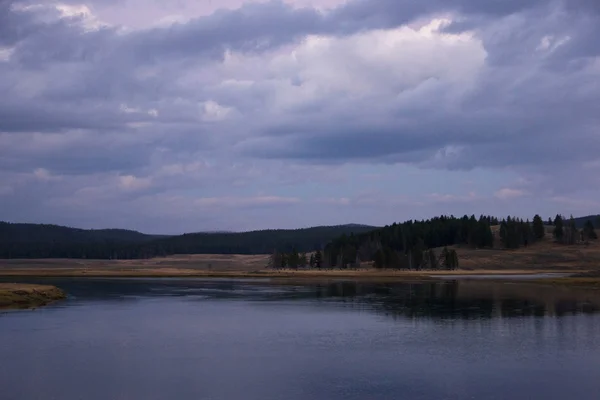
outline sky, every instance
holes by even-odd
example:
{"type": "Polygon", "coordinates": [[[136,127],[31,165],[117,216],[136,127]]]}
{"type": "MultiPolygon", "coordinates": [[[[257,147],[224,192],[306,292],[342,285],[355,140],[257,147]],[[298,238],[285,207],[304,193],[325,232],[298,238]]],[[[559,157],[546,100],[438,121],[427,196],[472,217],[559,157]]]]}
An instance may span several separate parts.
{"type": "Polygon", "coordinates": [[[359,223],[379,225],[440,215],[553,216],[558,213],[578,216],[600,213],[600,6],[599,0],[299,0],[273,1],[239,0],[0,0],[0,221],[50,223],[86,228],[124,228],[166,234],[213,230],[245,230],[359,223]]]}

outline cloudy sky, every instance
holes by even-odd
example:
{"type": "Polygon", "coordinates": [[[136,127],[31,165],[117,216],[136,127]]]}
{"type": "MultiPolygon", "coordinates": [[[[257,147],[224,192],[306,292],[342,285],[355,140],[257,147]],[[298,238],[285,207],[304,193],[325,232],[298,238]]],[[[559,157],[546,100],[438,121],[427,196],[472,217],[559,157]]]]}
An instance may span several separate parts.
{"type": "Polygon", "coordinates": [[[119,227],[159,233],[211,230],[239,230],[349,223],[383,224],[444,214],[553,215],[557,213],[583,215],[600,212],[600,6],[599,0],[301,0],[272,1],[244,0],[0,0],[0,221],[54,223],[87,228],[119,227]]]}

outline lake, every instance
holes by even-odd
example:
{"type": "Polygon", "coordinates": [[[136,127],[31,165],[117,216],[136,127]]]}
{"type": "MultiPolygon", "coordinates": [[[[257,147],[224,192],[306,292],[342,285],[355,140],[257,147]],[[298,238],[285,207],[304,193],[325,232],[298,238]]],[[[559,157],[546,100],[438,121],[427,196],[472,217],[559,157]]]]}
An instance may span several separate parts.
{"type": "Polygon", "coordinates": [[[117,399],[295,400],[376,399],[579,399],[598,399],[600,388],[600,294],[594,291],[559,289],[531,284],[461,281],[415,284],[331,283],[305,285],[273,284],[265,281],[153,279],[29,279],[22,282],[43,282],[57,285],[69,293],[69,300],[38,310],[0,311],[0,396],[1,400],[56,399],[112,400],[117,399]]]}

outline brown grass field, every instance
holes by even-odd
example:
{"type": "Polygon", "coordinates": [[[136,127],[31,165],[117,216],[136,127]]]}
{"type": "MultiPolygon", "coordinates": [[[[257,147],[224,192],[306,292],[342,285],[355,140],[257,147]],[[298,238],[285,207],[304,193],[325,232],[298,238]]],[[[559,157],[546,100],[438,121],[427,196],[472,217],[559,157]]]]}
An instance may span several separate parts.
{"type": "MultiPolygon", "coordinates": [[[[85,277],[260,277],[291,279],[334,279],[403,280],[426,279],[434,272],[425,271],[373,270],[368,263],[363,263],[362,268],[354,270],[292,270],[278,271],[267,268],[269,255],[178,255],[159,258],[140,260],[92,260],[70,259],[0,260],[0,276],[62,276],[85,277]]],[[[544,272],[588,273],[588,277],[548,279],[544,282],[551,284],[565,283],[591,285],[600,283],[600,241],[593,242],[588,245],[581,244],[570,246],[553,243],[549,237],[540,242],[516,250],[494,249],[476,249],[457,247],[460,269],[456,271],[435,271],[435,275],[444,274],[452,275],[461,274],[526,274],[544,272]]]]}

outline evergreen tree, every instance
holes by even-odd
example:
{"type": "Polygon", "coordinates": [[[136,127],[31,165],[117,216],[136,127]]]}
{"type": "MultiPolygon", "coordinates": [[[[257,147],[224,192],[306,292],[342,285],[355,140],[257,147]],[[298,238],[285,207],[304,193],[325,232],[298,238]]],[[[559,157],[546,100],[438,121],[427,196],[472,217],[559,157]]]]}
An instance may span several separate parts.
{"type": "Polygon", "coordinates": [[[520,223],[521,229],[521,243],[518,244],[521,245],[527,246],[532,239],[534,238],[533,233],[532,226],[529,220],[528,218],[526,222],[523,222],[522,219],[520,223]]]}
{"type": "Polygon", "coordinates": [[[383,250],[382,249],[378,249],[375,254],[374,257],[374,261],[373,266],[378,269],[385,268],[386,266],[385,255],[383,250]]]}
{"type": "Polygon", "coordinates": [[[287,263],[288,259],[287,255],[282,253],[279,258],[280,266],[281,269],[285,269],[288,264],[287,263]]]}
{"type": "Polygon", "coordinates": [[[506,220],[502,220],[500,227],[499,234],[501,241],[505,247],[509,247],[507,246],[508,234],[508,225],[506,220]]]}
{"type": "Polygon", "coordinates": [[[458,255],[456,251],[457,250],[452,249],[450,252],[451,265],[451,269],[454,270],[458,269],[459,268],[459,264],[458,255]]]}
{"type": "Polygon", "coordinates": [[[276,251],[275,250],[269,258],[268,264],[268,268],[271,268],[276,269],[281,267],[281,254],[276,251]]]}
{"type": "Polygon", "coordinates": [[[494,242],[493,234],[491,230],[490,223],[488,218],[482,216],[477,223],[476,229],[473,230],[474,234],[474,242],[476,243],[476,247],[480,248],[493,247],[493,240],[494,242]]]}
{"type": "Polygon", "coordinates": [[[297,269],[299,265],[300,261],[300,257],[296,249],[294,248],[290,254],[288,256],[288,266],[291,268],[297,269]]]}
{"type": "Polygon", "coordinates": [[[453,249],[449,250],[446,246],[442,251],[442,257],[444,264],[445,269],[449,270],[453,270],[457,269],[459,265],[458,262],[458,256],[456,250],[453,249]]]}
{"type": "Polygon", "coordinates": [[[572,245],[576,243],[580,236],[573,215],[570,215],[568,226],[568,244],[572,245]]]}
{"type": "Polygon", "coordinates": [[[588,240],[594,240],[598,238],[594,228],[594,226],[591,220],[587,220],[585,223],[583,230],[583,234],[585,239],[588,240]]]}
{"type": "Polygon", "coordinates": [[[311,269],[315,267],[315,256],[316,255],[312,254],[310,256],[309,264],[311,269]]]}
{"type": "Polygon", "coordinates": [[[553,226],[553,222],[551,218],[552,217],[549,217],[547,223],[548,226],[553,226]]]}
{"type": "Polygon", "coordinates": [[[321,250],[317,250],[314,257],[314,265],[317,269],[321,269],[322,268],[323,258],[321,250]]]}
{"type": "Polygon", "coordinates": [[[536,214],[533,219],[533,234],[535,239],[537,240],[542,239],[545,235],[545,229],[544,224],[542,218],[538,215],[536,214]]]}
{"type": "Polygon", "coordinates": [[[435,253],[433,249],[429,249],[428,252],[427,256],[428,260],[428,265],[430,269],[434,270],[438,269],[438,261],[436,257],[435,253]]]}
{"type": "Polygon", "coordinates": [[[420,270],[423,264],[424,260],[424,253],[426,249],[424,242],[422,238],[419,238],[414,246],[412,252],[413,260],[413,265],[416,270],[420,270]]]}
{"type": "Polygon", "coordinates": [[[553,235],[556,240],[560,242],[562,242],[564,235],[563,223],[563,219],[561,215],[557,214],[554,220],[553,224],[555,227],[553,231],[553,235]]]}
{"type": "Polygon", "coordinates": [[[441,254],[442,263],[442,267],[445,269],[450,269],[449,266],[449,251],[447,247],[444,247],[441,254]]]}

